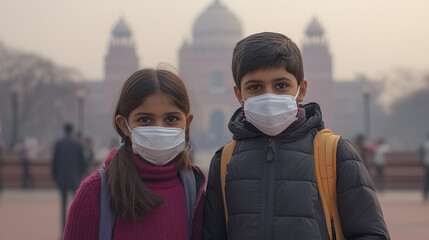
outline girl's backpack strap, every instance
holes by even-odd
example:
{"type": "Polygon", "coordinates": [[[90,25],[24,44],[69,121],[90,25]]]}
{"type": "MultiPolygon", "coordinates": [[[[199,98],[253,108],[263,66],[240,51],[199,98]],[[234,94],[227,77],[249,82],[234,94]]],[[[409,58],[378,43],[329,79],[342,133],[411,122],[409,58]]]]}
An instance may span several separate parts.
{"type": "Polygon", "coordinates": [[[237,142],[236,140],[232,140],[227,144],[224,147],[222,151],[221,158],[220,171],[221,187],[223,200],[224,206],[225,219],[226,223],[226,228],[228,225],[228,213],[225,194],[226,175],[227,169],[227,165],[232,157],[232,153],[234,149],[237,142]]]}
{"type": "Polygon", "coordinates": [[[98,239],[101,240],[111,240],[114,227],[115,223],[115,216],[110,207],[110,198],[107,186],[107,176],[103,168],[101,168],[97,170],[99,173],[101,178],[101,182],[100,205],[100,215],[99,224],[98,239]]]}
{"type": "Polygon", "coordinates": [[[195,204],[196,204],[196,197],[197,193],[196,186],[196,182],[193,170],[189,171],[179,171],[180,175],[184,188],[185,193],[187,210],[188,224],[188,239],[190,240],[192,236],[192,232],[193,222],[192,216],[195,204]]]}
{"type": "MultiPolygon", "coordinates": [[[[97,170],[101,177],[100,209],[99,229],[98,240],[111,240],[114,227],[115,223],[115,216],[110,207],[110,198],[107,186],[107,176],[103,168],[97,170]]],[[[180,171],[180,176],[182,180],[184,186],[186,201],[187,208],[188,226],[188,239],[191,239],[192,235],[192,228],[193,224],[192,219],[193,210],[196,203],[196,182],[195,177],[192,170],[190,171],[180,171]]]]}

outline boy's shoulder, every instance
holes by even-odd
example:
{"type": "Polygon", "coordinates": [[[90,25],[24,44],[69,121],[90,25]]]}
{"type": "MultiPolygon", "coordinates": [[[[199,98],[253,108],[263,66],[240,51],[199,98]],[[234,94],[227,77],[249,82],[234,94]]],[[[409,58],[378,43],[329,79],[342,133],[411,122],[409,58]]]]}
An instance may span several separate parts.
{"type": "Polygon", "coordinates": [[[215,151],[215,152],[212,158],[212,162],[215,161],[220,161],[220,160],[222,153],[222,152],[224,148],[224,146],[221,147],[215,151]]]}
{"type": "Polygon", "coordinates": [[[220,165],[221,158],[222,154],[222,152],[225,146],[223,146],[221,147],[215,151],[215,152],[212,158],[210,163],[211,167],[214,167],[216,164],[216,166],[220,165]]]}
{"type": "Polygon", "coordinates": [[[215,156],[217,154],[221,154],[225,146],[225,145],[221,147],[215,151],[215,156]]]}
{"type": "Polygon", "coordinates": [[[347,161],[358,161],[362,162],[362,161],[359,155],[352,145],[349,140],[344,138],[340,138],[337,148],[337,162],[339,163],[347,161]]]}

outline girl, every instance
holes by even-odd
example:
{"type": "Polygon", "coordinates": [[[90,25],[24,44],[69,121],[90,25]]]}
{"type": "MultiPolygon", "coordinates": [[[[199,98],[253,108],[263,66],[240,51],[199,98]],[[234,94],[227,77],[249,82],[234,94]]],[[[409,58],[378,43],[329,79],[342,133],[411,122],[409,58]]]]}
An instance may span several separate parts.
{"type": "Polygon", "coordinates": [[[189,141],[189,128],[194,115],[190,111],[190,104],[185,86],[178,76],[166,70],[143,69],[134,73],[123,85],[114,116],[114,126],[122,141],[121,147],[111,152],[107,158],[104,168],[90,176],[81,183],[70,209],[64,234],[64,239],[189,239],[202,239],[202,215],[205,178],[201,171],[191,163],[187,152],[190,148],[189,141]]]}

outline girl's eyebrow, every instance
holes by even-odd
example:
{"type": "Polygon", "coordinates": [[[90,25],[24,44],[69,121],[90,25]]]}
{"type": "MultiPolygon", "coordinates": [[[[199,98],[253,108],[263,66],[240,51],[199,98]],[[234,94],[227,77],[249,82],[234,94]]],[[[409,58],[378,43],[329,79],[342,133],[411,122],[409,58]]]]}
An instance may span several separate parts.
{"type": "Polygon", "coordinates": [[[178,112],[168,112],[163,115],[179,115],[182,113],[178,112]]]}
{"type": "MultiPolygon", "coordinates": [[[[135,116],[141,116],[139,115],[148,116],[153,116],[156,114],[144,112],[139,112],[134,115],[135,116]]],[[[178,112],[168,112],[163,115],[179,115],[182,113],[178,112]]]]}
{"type": "Polygon", "coordinates": [[[134,115],[135,116],[143,115],[148,116],[152,116],[155,114],[144,112],[139,112],[134,115]]]}

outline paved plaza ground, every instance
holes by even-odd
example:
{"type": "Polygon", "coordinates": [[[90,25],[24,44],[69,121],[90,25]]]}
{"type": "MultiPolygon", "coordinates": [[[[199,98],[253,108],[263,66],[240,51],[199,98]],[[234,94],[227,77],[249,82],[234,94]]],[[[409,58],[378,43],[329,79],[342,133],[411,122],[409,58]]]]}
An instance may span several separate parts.
{"type": "MultiPolygon", "coordinates": [[[[37,190],[3,190],[0,195],[0,240],[25,240],[29,239],[42,240],[57,240],[60,236],[60,198],[59,193],[55,190],[37,190]]],[[[421,192],[413,191],[386,191],[379,195],[385,217],[392,239],[399,240],[405,239],[422,240],[429,239],[429,203],[425,204],[423,201],[421,192]]]]}

